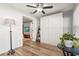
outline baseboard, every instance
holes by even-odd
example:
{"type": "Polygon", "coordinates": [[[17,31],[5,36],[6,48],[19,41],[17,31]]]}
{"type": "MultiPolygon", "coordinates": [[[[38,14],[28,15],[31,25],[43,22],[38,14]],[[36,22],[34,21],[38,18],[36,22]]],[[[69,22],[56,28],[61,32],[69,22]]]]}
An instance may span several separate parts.
{"type": "MultiPolygon", "coordinates": [[[[0,55],[1,54],[8,52],[10,50],[3,50],[5,51],[0,51],[0,55]]],[[[16,46],[15,50],[24,46],[22,45],[17,47],[16,46]]]]}

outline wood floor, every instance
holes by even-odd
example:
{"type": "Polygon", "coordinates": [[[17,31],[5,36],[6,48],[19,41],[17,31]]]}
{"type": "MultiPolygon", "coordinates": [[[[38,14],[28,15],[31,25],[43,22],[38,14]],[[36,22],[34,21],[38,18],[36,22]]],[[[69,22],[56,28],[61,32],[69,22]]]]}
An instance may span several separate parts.
{"type": "MultiPolygon", "coordinates": [[[[42,43],[38,43],[30,41],[25,41],[24,44],[24,46],[16,49],[16,53],[10,56],[63,56],[63,52],[55,46],[50,45],[42,43]]],[[[4,53],[0,55],[1,56],[7,56],[7,53],[4,53]]]]}

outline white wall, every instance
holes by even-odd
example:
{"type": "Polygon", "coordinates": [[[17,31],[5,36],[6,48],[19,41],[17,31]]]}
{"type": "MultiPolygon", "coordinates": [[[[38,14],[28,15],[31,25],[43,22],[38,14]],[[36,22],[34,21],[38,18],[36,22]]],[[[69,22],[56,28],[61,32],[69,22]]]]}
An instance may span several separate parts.
{"type": "Polygon", "coordinates": [[[23,22],[23,16],[25,16],[30,17],[33,21],[34,19],[33,23],[34,23],[33,27],[34,25],[33,31],[34,29],[33,33],[34,33],[33,36],[33,41],[35,41],[36,36],[34,36],[35,35],[36,35],[35,31],[36,33],[36,26],[35,28],[36,24],[36,21],[37,19],[33,17],[32,17],[29,15],[27,15],[23,13],[18,10],[13,9],[12,7],[6,4],[0,4],[0,53],[2,53],[9,50],[9,45],[10,47],[9,40],[9,27],[8,27],[4,25],[3,26],[4,19],[9,17],[15,19],[16,23],[15,27],[14,25],[13,28],[13,48],[14,48],[18,47],[23,46],[23,36],[22,32],[23,32],[22,26],[23,22]]]}
{"type": "Polygon", "coordinates": [[[24,23],[24,26],[28,26],[29,27],[30,26],[30,22],[26,22],[28,23],[24,23]]]}
{"type": "Polygon", "coordinates": [[[63,14],[61,13],[57,13],[59,14],[55,14],[43,17],[40,19],[40,23],[41,35],[41,42],[53,45],[57,45],[60,41],[60,38],[63,33],[63,14]]]}
{"type": "Polygon", "coordinates": [[[66,11],[68,12],[64,12],[63,15],[63,32],[65,33],[70,32],[72,35],[73,31],[73,28],[72,30],[73,26],[73,11],[66,11]]]}
{"type": "Polygon", "coordinates": [[[73,34],[75,34],[78,38],[79,36],[79,5],[78,3],[74,11],[73,16],[73,34]]]}
{"type": "Polygon", "coordinates": [[[4,20],[0,23],[0,53],[3,52],[8,51],[10,46],[9,41],[10,43],[9,38],[9,27],[8,27],[4,25],[3,24],[5,18],[10,18],[8,17],[15,19],[16,24],[17,25],[13,26],[13,48],[15,48],[23,45],[22,38],[23,40],[22,29],[22,18],[23,14],[11,8],[5,4],[3,5],[4,4],[0,4],[0,20],[4,20]]]}

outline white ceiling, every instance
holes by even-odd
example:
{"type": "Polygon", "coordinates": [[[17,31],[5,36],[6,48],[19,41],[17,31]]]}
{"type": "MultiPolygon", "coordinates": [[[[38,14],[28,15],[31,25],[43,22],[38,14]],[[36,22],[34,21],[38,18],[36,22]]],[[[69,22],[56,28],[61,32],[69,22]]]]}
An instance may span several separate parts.
{"type": "MultiPolygon", "coordinates": [[[[51,9],[46,9],[44,10],[46,14],[45,15],[51,14],[58,12],[63,12],[73,10],[75,5],[74,3],[44,3],[44,6],[48,5],[52,5],[54,7],[51,9]]],[[[25,6],[27,5],[31,5],[36,6],[36,3],[11,3],[8,5],[10,5],[15,8],[27,14],[31,14],[37,17],[45,16],[43,15],[45,14],[43,14],[40,12],[33,14],[31,13],[36,9],[34,8],[30,8],[25,6]]]]}

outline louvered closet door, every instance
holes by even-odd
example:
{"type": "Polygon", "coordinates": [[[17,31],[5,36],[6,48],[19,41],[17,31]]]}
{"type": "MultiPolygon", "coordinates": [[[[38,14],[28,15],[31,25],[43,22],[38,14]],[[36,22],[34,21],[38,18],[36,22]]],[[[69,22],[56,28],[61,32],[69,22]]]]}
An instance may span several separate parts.
{"type": "Polygon", "coordinates": [[[60,14],[49,15],[51,16],[42,17],[40,23],[41,31],[41,35],[40,33],[41,37],[41,42],[53,45],[58,45],[56,44],[60,43],[60,39],[59,39],[63,32],[63,18],[62,13],[58,13],[60,14]]]}

